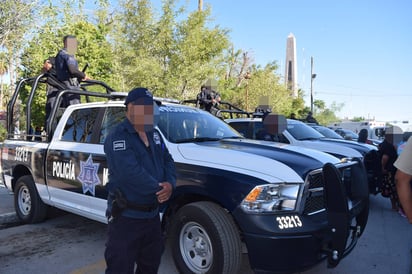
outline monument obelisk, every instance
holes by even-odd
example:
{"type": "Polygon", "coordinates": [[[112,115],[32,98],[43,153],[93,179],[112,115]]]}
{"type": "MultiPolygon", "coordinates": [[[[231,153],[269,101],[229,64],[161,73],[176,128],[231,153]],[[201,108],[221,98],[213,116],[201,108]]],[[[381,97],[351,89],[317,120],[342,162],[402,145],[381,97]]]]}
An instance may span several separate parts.
{"type": "Polygon", "coordinates": [[[291,32],[288,36],[287,41],[286,52],[285,73],[285,83],[287,87],[291,92],[291,96],[295,98],[299,97],[298,96],[297,81],[297,67],[296,46],[296,42],[295,37],[291,32]]]}

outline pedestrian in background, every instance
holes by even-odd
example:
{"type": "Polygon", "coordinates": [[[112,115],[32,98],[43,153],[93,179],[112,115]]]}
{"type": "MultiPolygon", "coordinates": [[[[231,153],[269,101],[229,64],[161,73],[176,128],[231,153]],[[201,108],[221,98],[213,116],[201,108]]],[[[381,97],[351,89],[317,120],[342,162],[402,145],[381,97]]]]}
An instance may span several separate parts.
{"type": "Polygon", "coordinates": [[[360,130],[358,134],[358,140],[356,140],[360,143],[373,144],[369,139],[368,141],[368,130],[364,128],[360,130]]]}
{"type": "Polygon", "coordinates": [[[394,145],[393,144],[393,135],[386,132],[384,140],[379,144],[378,149],[379,152],[382,171],[382,180],[381,193],[383,197],[390,198],[392,209],[399,212],[399,214],[404,215],[401,205],[400,205],[395,183],[394,178],[396,171],[396,167],[393,165],[397,158],[397,153],[394,145]]]}
{"type": "Polygon", "coordinates": [[[108,224],[108,236],[105,253],[105,258],[107,266],[106,273],[129,273],[152,274],[157,273],[164,247],[159,214],[159,204],[165,203],[171,196],[176,183],[175,167],[174,162],[159,133],[154,128],[154,103],[152,95],[146,88],[136,88],[129,92],[125,102],[126,108],[126,118],[107,137],[104,143],[104,150],[106,154],[109,172],[109,181],[106,187],[109,193],[107,210],[108,224]]]}
{"type": "Polygon", "coordinates": [[[310,123],[318,124],[317,120],[313,117],[313,113],[312,112],[308,112],[306,119],[305,117],[305,122],[310,123]]]}
{"type": "Polygon", "coordinates": [[[35,129],[34,136],[34,140],[37,141],[41,141],[42,139],[42,128],[40,126],[36,126],[35,129]]]}
{"type": "Polygon", "coordinates": [[[394,165],[397,169],[395,177],[397,192],[399,196],[399,200],[406,215],[410,223],[412,223],[412,191],[411,187],[412,177],[412,137],[409,138],[404,147],[402,152],[399,156],[397,160],[395,161],[394,165]]]}

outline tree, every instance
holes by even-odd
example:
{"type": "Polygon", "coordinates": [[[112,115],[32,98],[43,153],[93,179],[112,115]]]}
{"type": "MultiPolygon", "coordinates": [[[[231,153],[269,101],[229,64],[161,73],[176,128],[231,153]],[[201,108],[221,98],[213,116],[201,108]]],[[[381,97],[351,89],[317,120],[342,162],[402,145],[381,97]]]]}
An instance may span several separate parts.
{"type": "Polygon", "coordinates": [[[343,104],[339,104],[333,103],[332,104],[329,108],[327,107],[326,106],[325,102],[321,100],[316,100],[314,101],[315,109],[315,114],[317,121],[321,124],[326,125],[330,123],[338,120],[338,117],[334,113],[338,111],[342,108],[343,104]]]}
{"type": "Polygon", "coordinates": [[[247,87],[249,96],[247,109],[250,111],[257,107],[259,105],[264,105],[267,101],[267,105],[271,107],[273,113],[281,114],[286,115],[290,111],[292,103],[292,98],[289,91],[287,90],[285,86],[279,83],[279,76],[275,72],[278,66],[274,63],[266,65],[264,69],[252,66],[251,71],[251,76],[247,87]],[[265,99],[262,103],[262,98],[267,98],[265,99]]]}
{"type": "Polygon", "coordinates": [[[13,0],[0,0],[0,7],[1,5],[0,14],[0,49],[5,47],[9,44],[17,37],[21,37],[25,34],[25,30],[27,30],[32,19],[33,12],[33,8],[37,5],[37,1],[13,0]]]}
{"type": "MultiPolygon", "coordinates": [[[[112,45],[108,41],[107,37],[110,32],[112,19],[108,16],[107,7],[103,4],[97,11],[97,20],[93,23],[82,13],[82,1],[79,1],[79,10],[73,9],[71,0],[63,3],[61,7],[53,6],[45,6],[40,10],[41,14],[47,14],[47,18],[35,33],[24,50],[21,56],[21,75],[27,77],[31,77],[40,73],[44,60],[51,56],[55,56],[59,50],[63,47],[63,37],[69,34],[76,35],[79,44],[76,58],[79,63],[80,69],[88,63],[89,67],[87,73],[91,78],[100,80],[106,82],[110,85],[115,83],[112,77],[113,71],[112,63],[113,57],[112,45]],[[63,21],[59,18],[63,12],[63,21]]],[[[35,125],[43,125],[44,121],[46,96],[45,95],[45,88],[38,90],[39,94],[35,98],[32,107],[32,119],[31,123],[35,125]]],[[[28,95],[28,89],[21,94],[23,103],[28,95]]]]}
{"type": "Polygon", "coordinates": [[[298,95],[296,98],[292,98],[292,103],[290,112],[288,116],[289,118],[292,113],[296,114],[295,115],[296,119],[301,119],[305,118],[305,113],[306,115],[307,111],[305,111],[304,98],[303,100],[304,95],[304,91],[301,89],[298,90],[298,95]]]}
{"type": "MultiPolygon", "coordinates": [[[[15,0],[0,0],[0,51],[5,55],[2,57],[2,61],[6,60],[7,64],[3,64],[3,69],[7,67],[9,78],[9,82],[10,84],[9,89],[13,90],[16,77],[16,71],[15,69],[18,65],[19,60],[18,55],[25,42],[24,40],[32,24],[34,15],[35,6],[37,5],[37,1],[15,0]]],[[[2,90],[0,96],[2,97],[0,100],[2,102],[4,94],[12,92],[10,91],[2,90]]]]}
{"type": "Polygon", "coordinates": [[[4,76],[8,71],[8,61],[5,53],[4,52],[0,52],[0,110],[3,109],[3,103],[4,85],[4,76]]]}
{"type": "Polygon", "coordinates": [[[253,111],[258,105],[266,105],[271,108],[272,112],[285,115],[289,115],[292,105],[292,98],[289,92],[284,85],[280,83],[280,77],[276,72],[279,66],[274,62],[268,64],[262,68],[253,64],[252,58],[248,52],[244,52],[240,50],[235,51],[233,47],[227,51],[225,62],[226,66],[225,82],[223,86],[225,94],[224,99],[239,107],[248,111],[253,111]]]}
{"type": "Polygon", "coordinates": [[[176,40],[176,46],[177,50],[172,59],[172,71],[170,71],[170,76],[173,77],[173,70],[178,70],[182,72],[179,76],[181,88],[180,95],[184,99],[191,98],[195,98],[196,94],[200,91],[200,87],[207,79],[211,79],[219,81],[221,76],[224,75],[225,69],[223,65],[224,57],[224,52],[227,48],[229,44],[227,34],[227,30],[216,27],[209,29],[205,26],[210,14],[210,8],[200,12],[195,12],[191,13],[186,21],[182,21],[178,27],[178,32],[176,40]]]}
{"type": "MultiPolygon", "coordinates": [[[[19,76],[30,77],[39,73],[44,60],[50,56],[55,56],[62,45],[62,37],[70,33],[77,36],[79,45],[76,57],[81,67],[89,63],[87,74],[94,79],[106,82],[116,90],[127,91],[137,86],[146,86],[157,96],[174,98],[179,100],[195,98],[202,84],[209,78],[217,81],[217,90],[223,99],[249,111],[254,110],[265,99],[274,112],[288,116],[293,112],[302,118],[306,116],[308,108],[304,106],[303,91],[299,97],[294,99],[281,81],[276,62],[271,62],[262,67],[254,64],[253,57],[249,53],[234,47],[228,37],[229,30],[213,25],[210,5],[203,9],[203,2],[199,1],[199,8],[194,11],[187,11],[187,5],[177,6],[178,0],[163,0],[160,12],[154,10],[149,0],[123,0],[112,12],[108,0],[99,0],[94,3],[96,12],[92,15],[84,11],[85,0],[65,0],[55,7],[50,1],[47,5],[40,5],[35,2],[37,12],[42,20],[30,26],[30,35],[17,36],[21,33],[27,33],[27,21],[21,25],[20,31],[16,35],[16,43],[9,35],[1,50],[6,52],[6,56],[14,65],[19,64],[19,76]],[[18,48],[17,44],[26,46],[18,48]]],[[[33,117],[32,123],[40,123],[44,116],[45,95],[41,92],[41,96],[35,97],[33,117]]],[[[334,108],[326,108],[323,102],[315,102],[316,116],[324,115],[328,120],[334,108]]],[[[33,17],[33,10],[29,10],[28,18],[33,17]]],[[[31,3],[23,0],[10,2],[31,3]]],[[[27,90],[22,96],[27,96],[27,90]]]]}
{"type": "Polygon", "coordinates": [[[149,88],[158,96],[165,96],[185,99],[194,98],[199,91],[201,84],[209,78],[216,78],[223,70],[221,65],[224,51],[228,45],[227,32],[217,27],[210,29],[205,26],[210,14],[210,8],[203,11],[196,11],[188,14],[187,19],[177,22],[175,18],[182,17],[186,12],[184,7],[175,10],[175,0],[163,1],[162,12],[158,21],[153,17],[154,12],[148,0],[129,1],[123,4],[123,10],[117,19],[120,24],[116,41],[116,49],[120,49],[121,55],[117,54],[121,58],[120,62],[124,68],[124,80],[128,89],[138,85],[143,85],[149,88]]]}

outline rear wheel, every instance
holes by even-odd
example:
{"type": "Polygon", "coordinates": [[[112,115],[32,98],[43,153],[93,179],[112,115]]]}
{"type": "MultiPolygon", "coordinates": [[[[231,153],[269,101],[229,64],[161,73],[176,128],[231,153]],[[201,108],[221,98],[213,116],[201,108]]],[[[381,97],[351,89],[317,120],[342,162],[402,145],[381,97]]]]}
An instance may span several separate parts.
{"type": "Polygon", "coordinates": [[[42,221],[45,219],[47,212],[47,205],[45,205],[39,196],[34,181],[32,177],[27,175],[19,178],[16,184],[14,191],[14,199],[15,209],[18,217],[22,222],[27,223],[37,223],[42,221]]]}
{"type": "Polygon", "coordinates": [[[175,263],[180,273],[238,273],[241,262],[241,243],[238,230],[230,215],[219,206],[210,202],[195,202],[187,205],[180,209],[173,218],[172,228],[170,232],[172,253],[174,258],[175,263]]]}

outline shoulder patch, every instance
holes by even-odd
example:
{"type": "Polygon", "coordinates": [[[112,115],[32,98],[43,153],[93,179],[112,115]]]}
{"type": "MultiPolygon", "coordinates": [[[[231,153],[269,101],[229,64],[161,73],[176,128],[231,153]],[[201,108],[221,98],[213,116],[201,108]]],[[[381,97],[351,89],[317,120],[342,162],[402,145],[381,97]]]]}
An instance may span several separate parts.
{"type": "Polygon", "coordinates": [[[113,144],[113,151],[117,151],[126,150],[126,145],[125,140],[117,140],[119,141],[114,141],[113,144]]]}
{"type": "Polygon", "coordinates": [[[160,137],[158,133],[156,132],[154,132],[153,135],[153,139],[156,145],[160,145],[161,143],[160,137]]]}

